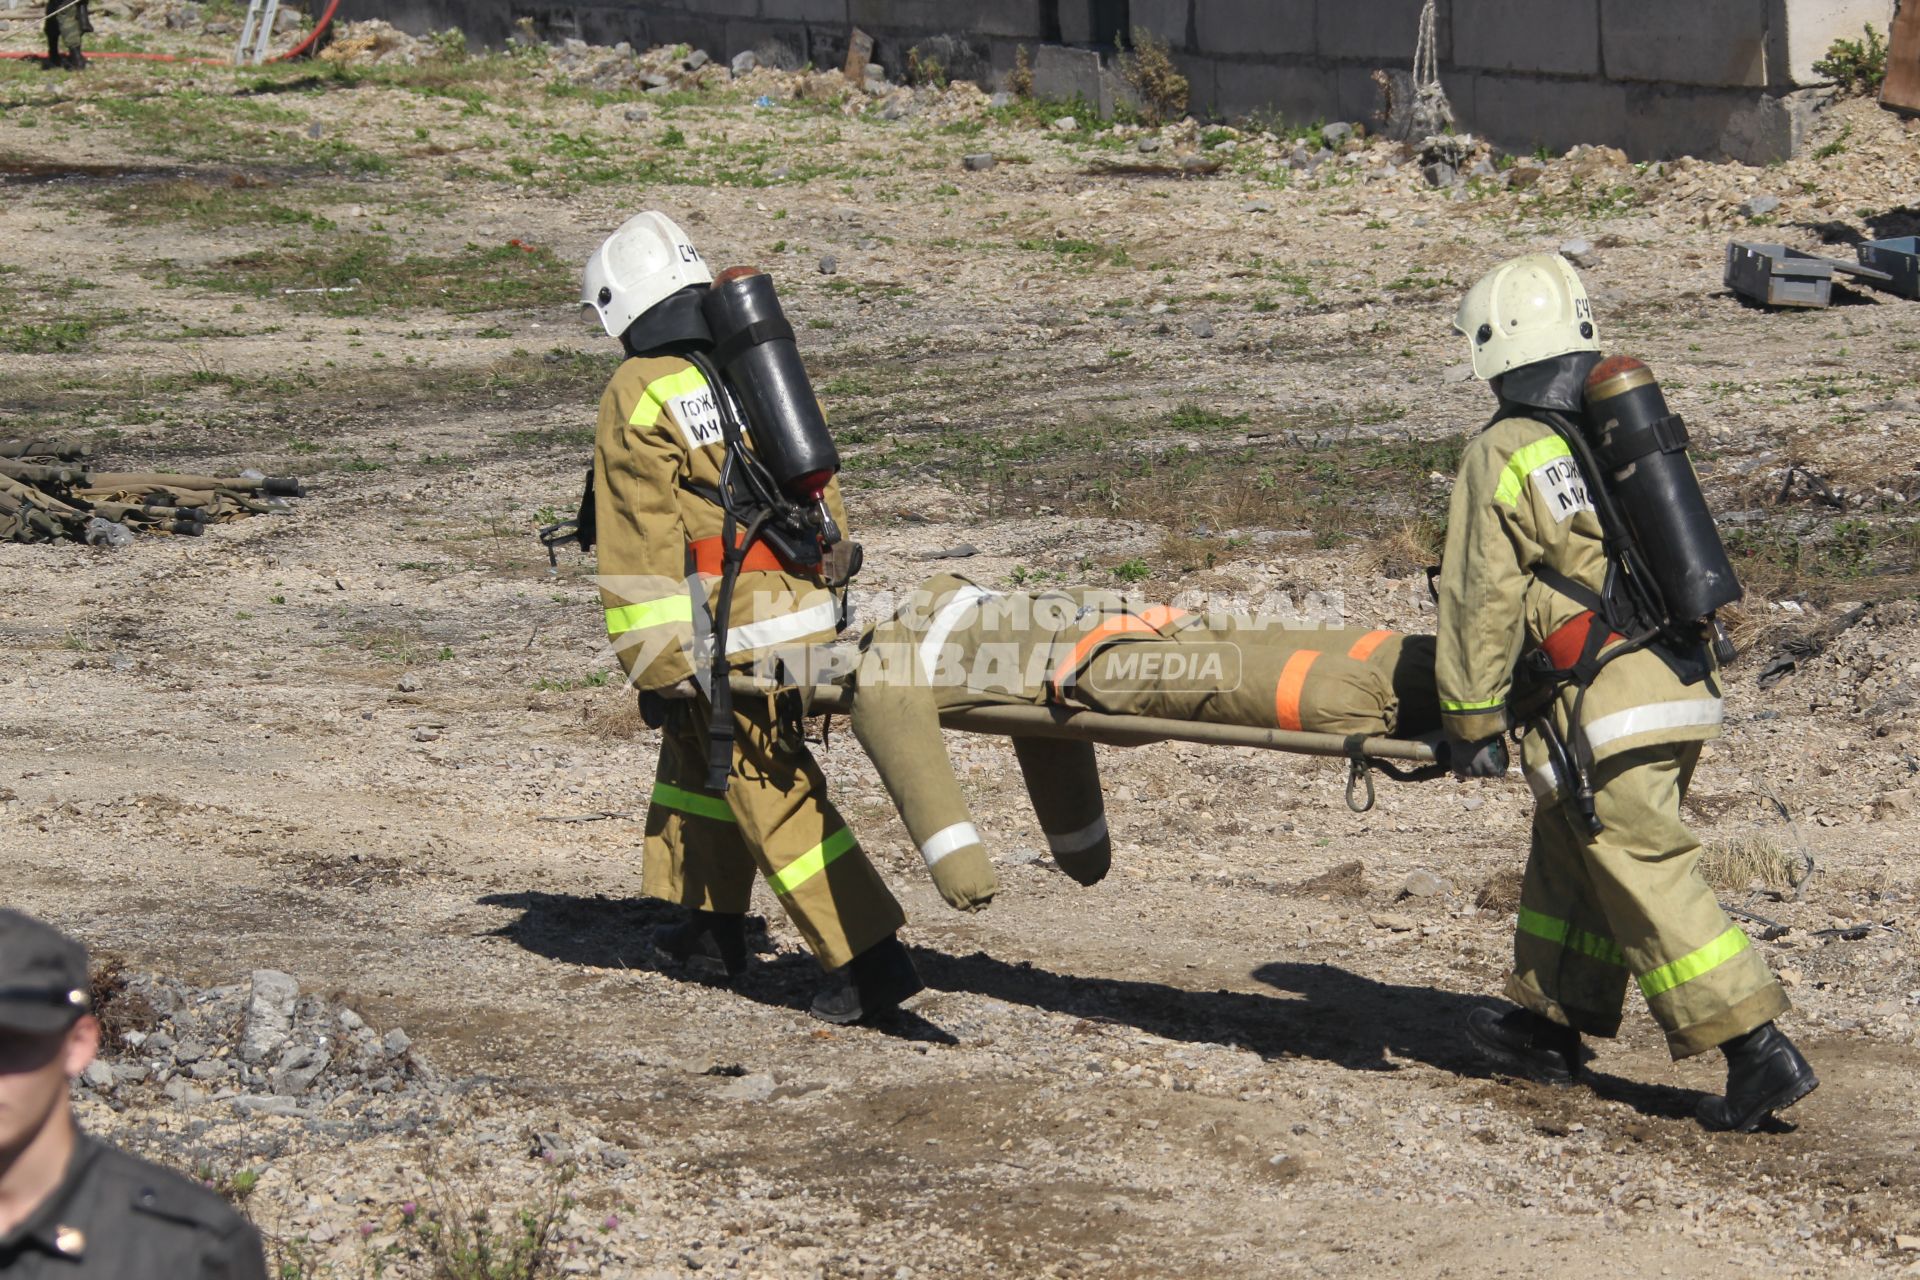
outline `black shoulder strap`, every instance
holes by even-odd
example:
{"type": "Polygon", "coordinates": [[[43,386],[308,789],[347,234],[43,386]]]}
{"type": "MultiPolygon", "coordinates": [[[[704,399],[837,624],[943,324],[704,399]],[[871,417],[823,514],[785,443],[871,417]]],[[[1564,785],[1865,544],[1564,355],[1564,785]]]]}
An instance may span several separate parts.
{"type": "Polygon", "coordinates": [[[542,545],[548,550],[551,570],[557,573],[557,548],[575,542],[583,553],[595,547],[597,537],[594,468],[590,463],[586,472],[583,494],[574,517],[539,527],[538,537],[542,545]]]}
{"type": "Polygon", "coordinates": [[[1553,590],[1569,598],[1604,619],[1608,613],[1608,605],[1602,594],[1545,565],[1535,565],[1528,571],[1537,579],[1553,590]]]}
{"type": "Polygon", "coordinates": [[[593,549],[597,541],[597,517],[594,466],[590,463],[586,471],[583,492],[575,517],[576,539],[583,552],[593,549]]]}

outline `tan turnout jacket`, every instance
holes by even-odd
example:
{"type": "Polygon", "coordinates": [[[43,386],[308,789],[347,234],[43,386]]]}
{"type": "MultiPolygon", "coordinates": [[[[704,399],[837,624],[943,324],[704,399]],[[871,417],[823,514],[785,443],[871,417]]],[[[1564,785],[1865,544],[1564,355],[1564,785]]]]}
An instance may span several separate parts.
{"type": "MultiPolygon", "coordinates": [[[[686,486],[718,487],[725,448],[714,392],[694,365],[677,357],[627,358],[605,388],[599,409],[594,466],[599,581],[609,637],[635,686],[646,691],[674,685],[707,664],[710,598],[718,592],[717,568],[723,519],[721,507],[686,486]]],[[[837,630],[837,604],[815,575],[776,568],[753,569],[750,561],[735,590],[727,648],[733,665],[745,665],[771,651],[830,641],[837,630]]],[[[837,481],[827,491],[828,507],[843,531],[847,529],[837,481]]]]}
{"type": "MultiPolygon", "coordinates": [[[[1495,423],[1467,446],[1453,494],[1439,592],[1436,674],[1445,727],[1459,738],[1475,742],[1503,732],[1514,666],[1523,654],[1587,612],[1584,606],[1540,581],[1532,571],[1543,565],[1598,593],[1607,570],[1600,524],[1568,446],[1546,423],[1515,416],[1495,423]]],[[[1722,705],[1716,678],[1686,684],[1657,653],[1643,650],[1625,655],[1603,669],[1584,700],[1581,730],[1595,762],[1641,746],[1712,738],[1720,733],[1722,705]]],[[[1525,764],[1537,791],[1550,783],[1542,745],[1529,734],[1525,764]]],[[[1554,716],[1567,737],[1574,692],[1570,687],[1555,701],[1554,716]]]]}

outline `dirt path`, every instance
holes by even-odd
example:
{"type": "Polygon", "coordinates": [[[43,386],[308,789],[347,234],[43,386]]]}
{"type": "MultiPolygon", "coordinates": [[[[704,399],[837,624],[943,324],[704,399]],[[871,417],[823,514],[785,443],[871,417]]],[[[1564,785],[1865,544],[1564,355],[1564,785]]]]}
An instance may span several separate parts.
{"type": "Polygon", "coordinates": [[[297,510],[111,556],[73,547],[0,546],[0,818],[9,902],[48,914],[131,967],[218,989],[270,967],[409,1035],[449,1084],[426,1119],[376,1095],[251,1117],[213,1088],[170,1098],[157,1078],[86,1094],[88,1122],[183,1164],[261,1172],[247,1204],[310,1274],[358,1275],[410,1240],[403,1201],[533,1204],[564,1145],[563,1270],[603,1275],[1104,1276],[1852,1274],[1920,1267],[1916,908],[1914,783],[1920,656],[1911,586],[1920,408],[1910,305],[1872,297],[1804,316],[1745,309],[1717,286],[1724,240],[1888,231],[1920,204],[1908,133],[1857,103],[1824,126],[1842,149],[1775,171],[1551,167],[1538,188],[1434,192],[1384,146],[1289,171],[1293,139],[1170,137],[1169,148],[1229,156],[1218,175],[1181,180],[1093,175],[1133,142],[929,92],[899,121],[806,98],[584,90],[538,65],[496,59],[359,72],[270,71],[256,93],[224,73],[101,68],[81,83],[0,66],[0,434],[78,433],[113,463],[300,473],[313,483],[297,510]],[[1794,1027],[1824,1079],[1786,1133],[1711,1138],[1690,1117],[1719,1060],[1670,1064],[1643,1009],[1598,1057],[1594,1087],[1558,1092],[1489,1078],[1462,1050],[1459,1020],[1500,988],[1530,803],[1517,784],[1387,786],[1371,814],[1347,812],[1338,767],[1244,752],[1163,747],[1103,753],[1118,845],[1115,875],[1086,891],[1051,870],[1000,741],[952,742],[1006,886],[989,913],[960,917],[941,905],[850,738],[824,756],[835,789],[903,901],[929,994],[887,1029],[827,1030],[801,1013],[814,972],[770,900],[762,963],[733,992],[660,971],[643,941],[664,910],[637,897],[639,821],[655,745],[605,674],[586,564],[549,574],[531,527],[573,503],[607,355],[570,311],[573,264],[626,211],[673,208],[717,260],[758,259],[777,272],[849,456],[848,488],[874,591],[905,590],[963,541],[984,582],[1122,581],[1414,628],[1431,624],[1422,586],[1452,453],[1487,411],[1445,326],[1460,288],[1499,256],[1581,238],[1609,342],[1649,359],[1690,421],[1751,585],[1725,737],[1704,761],[1689,814],[1726,868],[1725,899],[1786,928],[1760,947],[1793,984],[1794,1027]],[[1776,874],[1803,842],[1820,871],[1788,902],[1776,874]],[[1758,229],[1733,207],[1764,185],[1785,201],[1758,229]],[[1436,897],[1399,896],[1413,870],[1445,878],[1436,897]]]}

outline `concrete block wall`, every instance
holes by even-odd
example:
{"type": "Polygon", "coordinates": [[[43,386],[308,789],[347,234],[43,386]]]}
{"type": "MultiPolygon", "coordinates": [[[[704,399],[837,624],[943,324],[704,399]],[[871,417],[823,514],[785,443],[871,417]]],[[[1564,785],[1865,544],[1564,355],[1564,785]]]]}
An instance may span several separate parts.
{"type": "MultiPolygon", "coordinates": [[[[818,67],[840,66],[852,25],[876,37],[876,59],[898,71],[915,40],[939,33],[967,36],[998,70],[1011,66],[1016,47],[1056,42],[1098,45],[1112,39],[1107,27],[1141,26],[1166,39],[1191,83],[1194,110],[1224,117],[1275,112],[1288,121],[1372,120],[1380,104],[1374,70],[1410,67],[1423,0],[875,0],[401,0],[396,4],[344,0],[343,17],[385,17],[410,30],[457,25],[479,41],[498,42],[526,15],[546,34],[643,45],[685,42],[724,57],[775,39],[818,67]]],[[[1764,162],[1791,154],[1819,97],[1813,65],[1836,38],[1858,38],[1865,23],[1887,30],[1894,0],[1440,0],[1438,41],[1442,78],[1461,125],[1513,150],[1605,142],[1644,160],[1688,153],[1764,162]]]]}
{"type": "MultiPolygon", "coordinates": [[[[1691,154],[1763,162],[1787,155],[1803,135],[1820,79],[1812,67],[1836,38],[1858,38],[1865,23],[1887,30],[1894,0],[1441,0],[1437,36],[1442,79],[1462,125],[1514,150],[1597,142],[1620,146],[1639,159],[1691,154]]],[[[1380,107],[1373,69],[1410,67],[1423,0],[1134,0],[1134,20],[1170,42],[1193,86],[1196,107],[1227,116],[1274,110],[1294,122],[1339,118],[1369,120],[1380,107]]]]}
{"type": "MultiPolygon", "coordinates": [[[[856,25],[876,38],[875,58],[896,72],[905,66],[907,49],[917,40],[936,33],[970,37],[1000,69],[1012,66],[1016,47],[1024,43],[1031,50],[1058,32],[1049,29],[1047,18],[1070,0],[826,0],[397,0],[343,0],[340,20],[382,18],[414,33],[457,26],[478,44],[496,45],[507,39],[519,19],[530,17],[545,38],[577,37],[598,44],[630,43],[637,47],[683,42],[723,58],[772,40],[787,46],[800,61],[837,68],[844,60],[850,30],[856,25]]],[[[1100,0],[1076,0],[1082,9],[1100,0]]]]}

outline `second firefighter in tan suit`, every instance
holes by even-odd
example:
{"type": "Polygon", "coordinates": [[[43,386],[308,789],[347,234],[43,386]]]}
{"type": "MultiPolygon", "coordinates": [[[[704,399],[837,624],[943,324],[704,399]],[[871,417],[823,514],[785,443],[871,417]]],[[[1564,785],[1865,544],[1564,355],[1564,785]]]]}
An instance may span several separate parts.
{"type": "MultiPolygon", "coordinates": [[[[993,705],[1057,705],[1106,713],[1341,734],[1417,734],[1437,727],[1430,637],[1405,637],[1392,632],[1286,627],[1271,619],[1194,614],[1097,589],[1067,589],[1035,594],[993,592],[959,575],[940,575],[923,582],[894,617],[869,631],[855,679],[853,725],[947,902],[963,910],[985,907],[998,889],[993,869],[945,750],[938,718],[941,712],[993,705]]],[[[1111,847],[1094,746],[1089,742],[1015,737],[1013,749],[1050,851],[1061,869],[1084,885],[1100,881],[1110,869],[1111,847]]]]}
{"type": "MultiPolygon", "coordinates": [[[[1545,732],[1526,733],[1522,763],[1539,799],[1518,915],[1514,969],[1505,993],[1521,1007],[1503,1016],[1481,1009],[1468,1019],[1473,1041],[1497,1063],[1560,1084],[1579,1074],[1582,1033],[1609,1038],[1618,1031],[1628,983],[1636,982],[1676,1059],[1723,1046],[1730,1062],[1728,1097],[1703,1103],[1700,1116],[1709,1126],[1746,1128],[1813,1089],[1813,1074],[1772,1022],[1789,1008],[1785,994],[1741,928],[1728,919],[1698,869],[1699,846],[1678,812],[1704,741],[1721,733],[1722,699],[1707,645],[1688,653],[1657,644],[1608,661],[1589,682],[1566,682],[1550,706],[1554,730],[1588,765],[1600,831],[1593,835],[1549,758],[1545,732]]],[[[1583,414],[1586,377],[1601,359],[1591,308],[1576,273],[1555,254],[1504,263],[1468,293],[1455,324],[1472,348],[1475,372],[1493,382],[1500,414],[1464,451],[1452,499],[1439,593],[1437,675],[1442,710],[1459,770],[1488,777],[1506,772],[1507,705],[1517,661],[1537,649],[1558,672],[1622,644],[1587,603],[1603,591],[1609,564],[1588,478],[1546,416],[1583,414]]]]}
{"type": "MultiPolygon", "coordinates": [[[[629,353],[600,399],[592,489],[600,584],[608,635],[632,684],[664,706],[663,744],[647,820],[643,888],[648,895],[686,906],[691,916],[659,941],[677,959],[709,952],[736,973],[746,964],[743,923],[756,873],[764,879],[831,978],[814,1003],[813,1013],[836,1022],[871,1016],[920,989],[897,933],[904,915],[830,798],[818,764],[770,698],[736,704],[732,772],[725,796],[706,791],[709,700],[703,690],[714,584],[721,573],[723,512],[718,500],[725,443],[715,388],[687,356],[712,348],[700,305],[711,275],[683,232],[663,215],[644,212],[620,227],[588,264],[583,298],[629,353]]],[[[839,627],[838,602],[816,574],[785,563],[762,541],[748,548],[731,609],[725,649],[732,665],[831,641],[839,627]]],[[[844,529],[837,485],[828,489],[826,503],[844,529]]]]}

